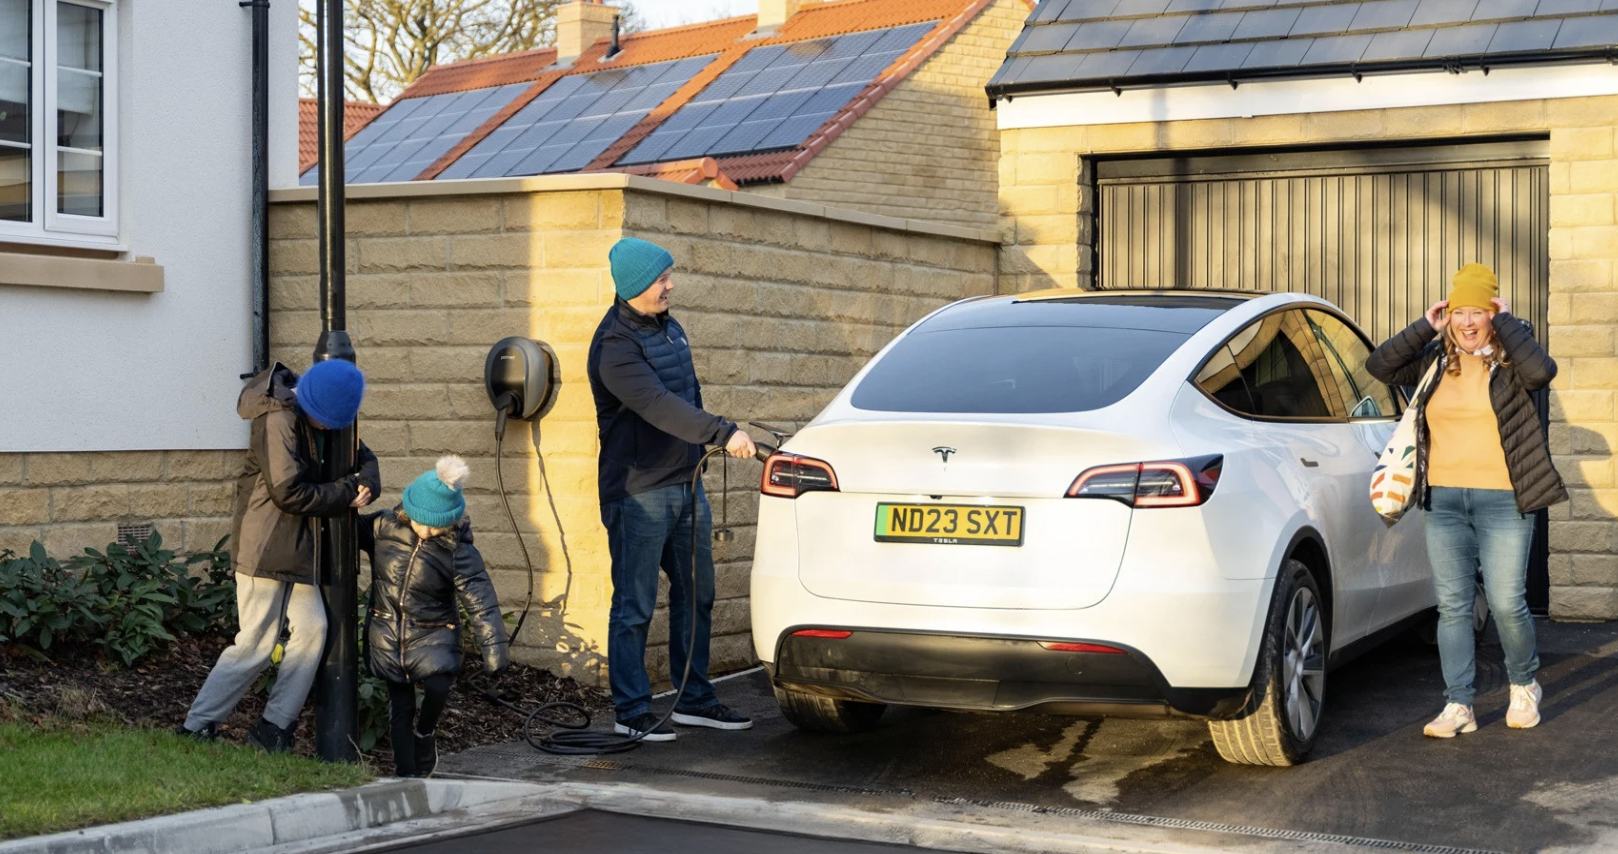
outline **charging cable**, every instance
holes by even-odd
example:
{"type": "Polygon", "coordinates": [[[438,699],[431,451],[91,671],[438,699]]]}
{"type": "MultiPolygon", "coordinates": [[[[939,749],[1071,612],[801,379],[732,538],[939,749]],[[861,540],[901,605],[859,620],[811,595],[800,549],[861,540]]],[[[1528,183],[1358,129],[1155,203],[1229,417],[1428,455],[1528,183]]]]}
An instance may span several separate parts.
{"type": "MultiPolygon", "coordinates": [[[[697,598],[697,532],[695,499],[705,467],[712,458],[726,452],[724,447],[714,447],[704,453],[695,468],[689,485],[690,509],[692,516],[690,547],[691,595],[691,620],[683,673],[674,693],[676,701],[664,715],[646,731],[632,735],[588,730],[592,719],[588,712],[577,704],[561,701],[546,703],[531,710],[524,709],[502,698],[487,688],[478,689],[485,699],[524,716],[523,737],[530,746],[543,752],[560,755],[591,755],[624,752],[634,748],[648,735],[660,728],[671,718],[689,680],[696,638],[697,598]],[[536,737],[533,726],[536,722],[552,728],[552,733],[536,737]]],[[[533,602],[534,568],[523,537],[510,506],[508,494],[503,481],[503,439],[508,410],[514,401],[501,405],[509,395],[502,395],[496,402],[496,478],[503,505],[522,552],[529,576],[528,592],[523,612],[508,639],[513,647],[533,602]]],[[[549,505],[555,520],[567,570],[568,582],[560,601],[565,604],[571,589],[573,570],[559,515],[545,468],[543,454],[536,451],[549,505]]],[[[756,443],[756,458],[764,461],[776,449],[765,443],[756,443]]]]}

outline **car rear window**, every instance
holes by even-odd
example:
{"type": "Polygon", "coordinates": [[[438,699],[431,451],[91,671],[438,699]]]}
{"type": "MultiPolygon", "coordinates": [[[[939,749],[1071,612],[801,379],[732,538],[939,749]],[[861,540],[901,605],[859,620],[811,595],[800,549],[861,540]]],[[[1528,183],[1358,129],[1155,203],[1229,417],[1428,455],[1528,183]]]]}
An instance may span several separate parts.
{"type": "Polygon", "coordinates": [[[1009,326],[912,332],[886,353],[860,382],[850,400],[855,408],[879,411],[947,413],[1047,413],[1089,411],[1115,404],[1135,390],[1188,337],[1177,333],[1128,329],[1061,326],[1009,326]]]}

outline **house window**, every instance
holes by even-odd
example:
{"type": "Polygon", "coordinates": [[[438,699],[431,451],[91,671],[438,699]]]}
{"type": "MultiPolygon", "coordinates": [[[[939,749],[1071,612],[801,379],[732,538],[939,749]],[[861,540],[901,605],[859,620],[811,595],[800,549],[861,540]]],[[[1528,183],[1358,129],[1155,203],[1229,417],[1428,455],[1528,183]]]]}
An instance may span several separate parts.
{"type": "Polygon", "coordinates": [[[0,0],[0,241],[113,244],[117,234],[116,162],[114,5],[93,0],[0,0]]]}

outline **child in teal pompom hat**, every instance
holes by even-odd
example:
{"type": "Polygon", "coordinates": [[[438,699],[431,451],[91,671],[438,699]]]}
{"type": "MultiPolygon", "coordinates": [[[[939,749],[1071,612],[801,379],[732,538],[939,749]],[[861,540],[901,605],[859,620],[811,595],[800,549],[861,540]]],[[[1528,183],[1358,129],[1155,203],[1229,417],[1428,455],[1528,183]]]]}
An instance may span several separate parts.
{"type": "Polygon", "coordinates": [[[437,762],[435,730],[462,662],[461,609],[479,644],[487,672],[499,672],[509,665],[507,637],[495,589],[473,541],[463,491],[470,469],[459,456],[443,456],[434,468],[407,485],[399,508],[363,517],[359,529],[362,550],[370,556],[372,580],[366,630],[366,663],[373,674],[387,682],[391,706],[391,739],[398,776],[430,776],[437,762]],[[424,690],[418,715],[416,685],[424,690]]]}

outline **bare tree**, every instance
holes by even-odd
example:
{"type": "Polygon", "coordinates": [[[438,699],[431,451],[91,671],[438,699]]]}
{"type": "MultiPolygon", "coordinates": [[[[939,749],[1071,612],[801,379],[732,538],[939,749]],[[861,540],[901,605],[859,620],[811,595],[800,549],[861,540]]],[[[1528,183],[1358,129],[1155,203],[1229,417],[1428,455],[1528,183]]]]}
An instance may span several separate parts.
{"type": "MultiPolygon", "coordinates": [[[[555,44],[555,11],[568,0],[350,0],[345,5],[345,97],[350,100],[378,103],[391,100],[434,65],[525,51],[555,44]]],[[[313,97],[317,90],[317,0],[300,0],[300,87],[305,97],[313,97]]],[[[628,33],[642,29],[641,18],[631,3],[620,1],[622,31],[628,33]]]]}

